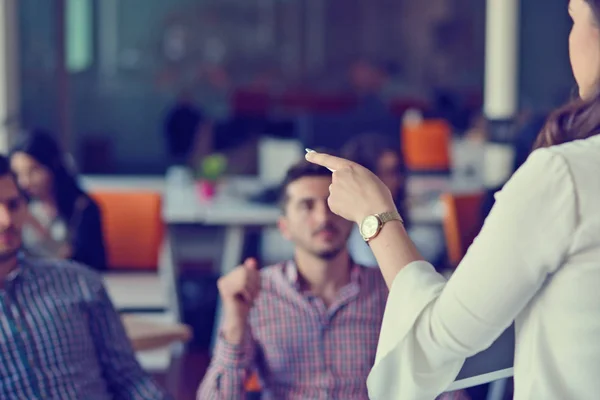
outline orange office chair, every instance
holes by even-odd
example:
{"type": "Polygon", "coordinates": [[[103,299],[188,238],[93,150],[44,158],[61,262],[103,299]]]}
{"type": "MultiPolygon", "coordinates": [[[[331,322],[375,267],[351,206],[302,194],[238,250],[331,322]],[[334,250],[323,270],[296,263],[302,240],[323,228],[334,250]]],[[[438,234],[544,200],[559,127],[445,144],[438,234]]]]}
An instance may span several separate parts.
{"type": "Polygon", "coordinates": [[[417,172],[438,172],[450,170],[451,164],[450,158],[452,129],[450,125],[444,120],[427,120],[415,125],[406,125],[401,128],[401,141],[403,154],[406,166],[410,171],[417,172]]]}
{"type": "Polygon", "coordinates": [[[103,231],[109,267],[111,269],[156,270],[158,266],[158,259],[164,228],[161,216],[161,195],[155,192],[145,191],[99,191],[91,194],[100,207],[102,214],[103,231]]]}
{"type": "Polygon", "coordinates": [[[445,209],[445,213],[443,221],[443,227],[447,245],[448,259],[450,266],[454,268],[458,265],[482,227],[481,209],[484,193],[476,193],[460,195],[454,195],[445,193],[441,197],[445,209]]]}

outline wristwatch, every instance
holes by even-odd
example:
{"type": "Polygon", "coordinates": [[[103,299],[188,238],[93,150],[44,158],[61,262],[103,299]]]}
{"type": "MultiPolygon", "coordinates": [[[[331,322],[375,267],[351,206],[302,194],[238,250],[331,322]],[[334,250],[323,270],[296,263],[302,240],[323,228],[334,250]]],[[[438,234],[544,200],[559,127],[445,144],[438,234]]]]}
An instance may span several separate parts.
{"type": "Polygon", "coordinates": [[[377,236],[385,223],[396,220],[403,223],[403,219],[397,211],[390,212],[386,212],[379,214],[370,215],[364,218],[360,225],[360,231],[361,235],[366,242],[368,242],[377,236]]]}

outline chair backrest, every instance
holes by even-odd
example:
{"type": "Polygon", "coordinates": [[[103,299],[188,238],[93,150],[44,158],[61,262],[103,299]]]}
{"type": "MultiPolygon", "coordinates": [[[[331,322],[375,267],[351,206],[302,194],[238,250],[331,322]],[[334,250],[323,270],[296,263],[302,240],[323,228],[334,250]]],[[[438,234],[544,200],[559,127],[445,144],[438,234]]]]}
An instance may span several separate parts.
{"type": "Polygon", "coordinates": [[[426,120],[417,124],[406,124],[401,129],[401,141],[403,154],[406,166],[410,171],[419,172],[445,172],[450,170],[451,162],[450,158],[452,129],[449,123],[443,120],[426,120]]]}
{"type": "Polygon", "coordinates": [[[482,218],[481,209],[484,194],[480,192],[468,194],[456,195],[446,193],[441,196],[445,209],[443,224],[447,247],[448,257],[449,262],[452,267],[456,267],[464,256],[468,248],[480,231],[482,224],[482,218]]]}
{"type": "Polygon", "coordinates": [[[96,191],[91,194],[98,204],[102,212],[103,232],[106,244],[109,268],[114,269],[157,269],[159,252],[164,228],[161,215],[161,194],[153,191],[96,191]]]}

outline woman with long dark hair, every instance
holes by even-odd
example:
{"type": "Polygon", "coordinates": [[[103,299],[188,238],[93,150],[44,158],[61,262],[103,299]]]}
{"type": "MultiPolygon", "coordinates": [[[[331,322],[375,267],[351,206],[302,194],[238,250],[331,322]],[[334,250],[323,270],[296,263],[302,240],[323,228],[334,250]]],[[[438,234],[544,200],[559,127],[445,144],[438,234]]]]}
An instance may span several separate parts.
{"type": "Polygon", "coordinates": [[[11,167],[16,175],[20,186],[29,200],[29,219],[23,231],[24,250],[34,256],[70,259],[103,271],[106,267],[106,260],[99,209],[95,202],[81,189],[74,174],[69,167],[65,155],[51,135],[41,130],[35,130],[22,135],[10,152],[11,167]]]}
{"type": "Polygon", "coordinates": [[[329,204],[332,211],[359,224],[375,255],[390,290],[375,363],[368,380],[370,399],[432,399],[447,388],[456,377],[466,358],[485,349],[515,321],[516,339],[514,367],[515,400],[535,400],[598,399],[600,393],[600,212],[600,0],[570,0],[569,9],[573,24],[569,42],[571,64],[579,89],[580,99],[553,113],[536,141],[535,150],[496,196],[496,201],[481,232],[448,282],[425,262],[409,238],[387,187],[370,171],[350,161],[324,154],[312,153],[307,155],[308,160],[335,170],[330,191],[329,204]]]}

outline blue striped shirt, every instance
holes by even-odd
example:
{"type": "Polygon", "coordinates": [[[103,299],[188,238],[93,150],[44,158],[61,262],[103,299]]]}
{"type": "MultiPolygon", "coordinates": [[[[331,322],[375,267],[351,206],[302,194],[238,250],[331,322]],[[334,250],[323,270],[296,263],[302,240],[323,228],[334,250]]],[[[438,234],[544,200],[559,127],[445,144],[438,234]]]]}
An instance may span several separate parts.
{"type": "Polygon", "coordinates": [[[100,276],[93,271],[69,262],[57,261],[27,260],[22,259],[17,269],[8,276],[0,293],[0,398],[4,400],[110,400],[160,400],[168,398],[138,364],[120,319],[107,295],[100,276]]]}

